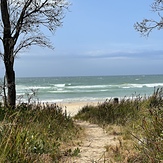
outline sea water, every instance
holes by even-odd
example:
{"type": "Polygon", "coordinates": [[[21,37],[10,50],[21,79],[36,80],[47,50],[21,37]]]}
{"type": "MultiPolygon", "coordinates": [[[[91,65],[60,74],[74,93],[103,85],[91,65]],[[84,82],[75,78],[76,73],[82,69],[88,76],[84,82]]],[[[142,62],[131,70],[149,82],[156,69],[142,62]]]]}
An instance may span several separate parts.
{"type": "MultiPolygon", "coordinates": [[[[17,100],[24,101],[31,97],[35,100],[43,102],[60,102],[83,101],[99,101],[114,98],[116,97],[121,98],[127,97],[132,98],[135,96],[151,96],[156,88],[163,87],[163,75],[130,75],[126,76],[91,76],[83,77],[85,76],[79,77],[43,77],[21,78],[16,78],[16,84],[17,100]],[[34,94],[34,96],[30,95],[34,94]]],[[[2,79],[1,82],[2,84],[2,79]]]]}

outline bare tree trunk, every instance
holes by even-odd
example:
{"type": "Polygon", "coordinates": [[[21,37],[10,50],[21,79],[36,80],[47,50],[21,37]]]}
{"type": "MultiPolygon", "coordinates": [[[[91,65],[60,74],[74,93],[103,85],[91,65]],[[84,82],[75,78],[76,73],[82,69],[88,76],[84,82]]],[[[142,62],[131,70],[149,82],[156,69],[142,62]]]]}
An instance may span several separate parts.
{"type": "Polygon", "coordinates": [[[16,93],[15,78],[15,74],[13,66],[14,65],[14,61],[13,56],[12,49],[7,48],[5,43],[4,45],[6,52],[4,56],[4,61],[6,72],[6,79],[7,95],[7,102],[8,106],[13,107],[11,108],[15,108],[16,100],[16,93]]]}
{"type": "Polygon", "coordinates": [[[7,68],[10,70],[6,71],[7,88],[8,92],[7,93],[7,98],[8,102],[7,100],[9,106],[13,108],[15,108],[16,98],[16,94],[15,79],[15,73],[13,69],[13,67],[7,68]]]}
{"type": "MultiPolygon", "coordinates": [[[[12,55],[13,55],[12,52],[12,50],[10,49],[8,49],[9,51],[9,53],[5,53],[4,60],[5,67],[6,71],[6,79],[7,95],[7,102],[8,106],[12,107],[13,108],[15,107],[16,99],[16,93],[15,78],[15,73],[13,68],[14,62],[12,55]]],[[[5,47],[5,45],[3,46],[5,47]]],[[[4,48],[6,49],[8,48],[6,48],[4,48]]]]}
{"type": "Polygon", "coordinates": [[[1,0],[0,7],[1,5],[1,11],[2,21],[4,26],[3,37],[4,55],[4,62],[6,71],[7,89],[7,101],[9,106],[13,108],[15,107],[16,97],[15,80],[15,73],[13,68],[14,66],[14,56],[13,52],[15,43],[14,40],[14,39],[11,35],[11,31],[10,16],[8,10],[9,10],[7,0],[1,0]]]}
{"type": "Polygon", "coordinates": [[[4,106],[8,107],[7,106],[7,102],[6,89],[6,76],[4,76],[3,91],[4,95],[4,106]]]}
{"type": "Polygon", "coordinates": [[[7,102],[9,106],[13,108],[15,107],[16,99],[15,78],[14,65],[14,64],[13,47],[11,46],[12,40],[12,38],[7,39],[9,38],[5,39],[4,44],[3,43],[5,52],[4,55],[4,61],[6,72],[6,76],[7,92],[7,102]]]}

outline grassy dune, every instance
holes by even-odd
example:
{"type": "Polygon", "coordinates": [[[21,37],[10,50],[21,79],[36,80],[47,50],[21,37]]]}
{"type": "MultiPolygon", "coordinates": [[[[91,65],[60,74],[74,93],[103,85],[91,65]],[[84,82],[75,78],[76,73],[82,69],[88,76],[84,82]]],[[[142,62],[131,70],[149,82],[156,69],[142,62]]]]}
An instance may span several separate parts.
{"type": "Polygon", "coordinates": [[[77,119],[85,120],[99,125],[104,128],[108,133],[112,132],[112,134],[118,135],[122,136],[119,141],[119,145],[115,146],[106,146],[106,150],[108,153],[108,155],[114,159],[114,162],[128,162],[141,163],[139,162],[146,163],[156,163],[163,162],[163,102],[163,97],[162,99],[163,94],[162,89],[158,89],[153,95],[147,99],[138,96],[137,98],[132,100],[130,99],[124,99],[118,103],[110,102],[112,101],[107,101],[96,106],[86,106],[74,117],[77,119]]]}
{"type": "Polygon", "coordinates": [[[62,157],[69,155],[73,155],[73,152],[68,145],[78,134],[80,130],[74,124],[73,119],[61,110],[63,109],[54,104],[44,106],[44,108],[39,105],[34,105],[36,106],[30,105],[22,104],[14,110],[7,109],[1,106],[0,109],[0,163],[7,162],[20,162],[24,163],[25,162],[29,163],[38,162],[59,162],[62,157]]]}
{"type": "Polygon", "coordinates": [[[65,157],[77,156],[81,149],[70,148],[76,138],[80,139],[81,129],[75,125],[74,119],[78,119],[97,124],[103,128],[109,134],[120,135],[119,145],[113,146],[105,146],[108,157],[112,158],[113,162],[128,162],[141,163],[139,162],[148,163],[158,163],[163,162],[163,97],[162,99],[163,94],[162,89],[159,89],[154,92],[153,96],[146,98],[137,97],[136,99],[124,99],[117,103],[110,101],[106,101],[95,106],[89,105],[83,107],[73,119],[65,112],[63,112],[62,108],[54,104],[38,105],[40,104],[34,105],[20,104],[15,110],[11,110],[0,105],[0,162],[23,162],[21,163],[46,162],[60,162],[65,157]]]}

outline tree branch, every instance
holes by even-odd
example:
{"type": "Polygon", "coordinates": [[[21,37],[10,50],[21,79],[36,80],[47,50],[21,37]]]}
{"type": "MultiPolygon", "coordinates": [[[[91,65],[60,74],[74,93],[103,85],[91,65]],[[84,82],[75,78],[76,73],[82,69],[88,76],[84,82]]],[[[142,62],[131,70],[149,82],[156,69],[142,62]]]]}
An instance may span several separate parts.
{"type": "Polygon", "coordinates": [[[17,0],[8,0],[8,9],[9,13],[8,14],[10,17],[10,25],[11,29],[10,34],[14,41],[14,56],[21,50],[24,48],[28,48],[33,45],[43,46],[45,47],[52,48],[52,46],[50,42],[46,36],[41,32],[42,28],[42,26],[46,27],[51,33],[55,32],[56,28],[62,25],[62,20],[64,17],[64,9],[68,9],[69,3],[65,0],[23,0],[25,1],[17,0]],[[34,35],[33,40],[32,39],[32,35],[33,37],[34,35]]]}
{"type": "Polygon", "coordinates": [[[19,18],[17,22],[15,27],[16,31],[14,37],[13,37],[15,42],[15,44],[19,36],[22,26],[24,18],[25,12],[28,7],[32,2],[32,0],[30,0],[26,2],[23,8],[19,18]]]}
{"type": "Polygon", "coordinates": [[[136,22],[134,25],[135,30],[137,30],[142,36],[146,36],[148,37],[151,32],[155,29],[158,29],[159,30],[163,28],[163,18],[160,13],[160,12],[157,11],[163,11],[163,0],[154,0],[156,1],[152,4],[151,8],[152,8],[154,12],[158,12],[158,17],[159,15],[160,19],[159,21],[156,21],[152,19],[143,19],[142,22],[138,23],[140,22],[136,22]]]}
{"type": "Polygon", "coordinates": [[[143,21],[139,23],[137,21],[134,26],[135,30],[136,30],[141,33],[142,36],[147,36],[148,37],[150,33],[151,33],[153,29],[158,28],[159,29],[160,28],[161,29],[163,25],[163,23],[159,22],[161,23],[159,23],[153,20],[144,19],[143,21]]]}
{"type": "Polygon", "coordinates": [[[23,39],[21,41],[15,49],[14,51],[14,55],[15,57],[17,53],[21,50],[25,48],[30,48],[31,46],[38,45],[43,47],[47,47],[53,49],[53,47],[50,43],[50,42],[46,37],[41,34],[37,36],[29,36],[28,38],[26,37],[23,39]]]}

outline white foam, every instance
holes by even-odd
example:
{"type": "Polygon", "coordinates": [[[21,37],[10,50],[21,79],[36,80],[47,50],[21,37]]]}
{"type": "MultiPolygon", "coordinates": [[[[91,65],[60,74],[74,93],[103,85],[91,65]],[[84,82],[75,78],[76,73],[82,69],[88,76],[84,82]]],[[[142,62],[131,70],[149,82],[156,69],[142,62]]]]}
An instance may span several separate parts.
{"type": "Polygon", "coordinates": [[[55,87],[65,87],[65,84],[54,84],[55,87]]]}
{"type": "Polygon", "coordinates": [[[37,89],[50,89],[52,87],[46,86],[27,86],[21,85],[17,85],[16,88],[18,91],[23,90],[37,89]]]}
{"type": "Polygon", "coordinates": [[[67,88],[76,89],[85,89],[98,88],[105,88],[109,86],[107,85],[85,85],[81,86],[71,86],[67,88]]]}
{"type": "Polygon", "coordinates": [[[126,88],[124,89],[133,88],[141,88],[146,87],[150,88],[159,87],[163,86],[163,83],[150,83],[148,84],[123,84],[118,86],[121,88],[126,88]]]}
{"type": "Polygon", "coordinates": [[[157,87],[162,87],[163,85],[163,83],[153,83],[151,84],[145,84],[146,87],[154,87],[152,88],[157,87]]]}

